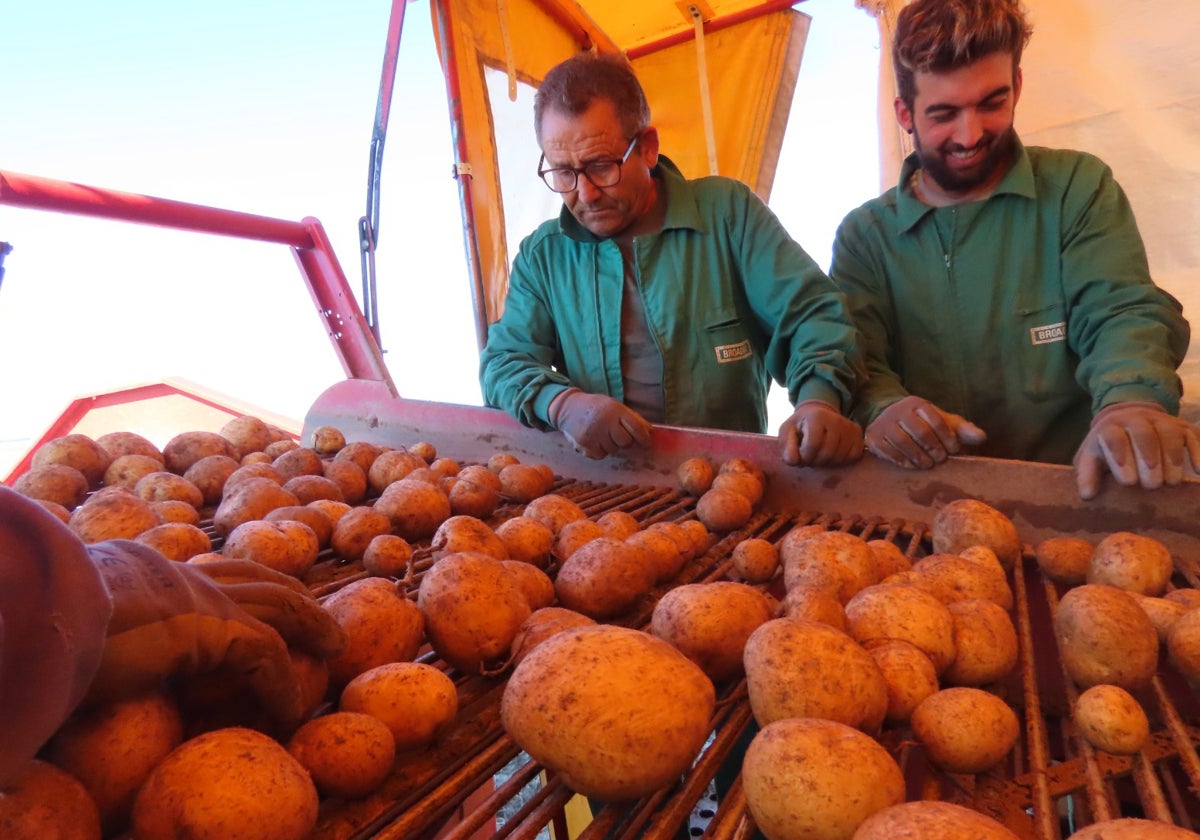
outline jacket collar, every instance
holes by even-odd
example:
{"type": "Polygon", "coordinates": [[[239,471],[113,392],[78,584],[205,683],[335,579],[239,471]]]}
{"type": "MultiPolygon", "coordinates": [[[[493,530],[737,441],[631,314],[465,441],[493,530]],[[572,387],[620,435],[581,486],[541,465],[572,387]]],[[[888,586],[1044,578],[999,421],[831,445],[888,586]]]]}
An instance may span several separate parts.
{"type": "MultiPolygon", "coordinates": [[[[705,227],[698,209],[692,185],[682,174],[676,164],[664,155],[660,154],[652,175],[658,180],[660,189],[665,190],[666,206],[663,229],[686,228],[704,231],[705,227]]],[[[581,225],[564,204],[560,211],[559,226],[563,233],[577,241],[594,243],[606,239],[597,236],[581,225]]]]}

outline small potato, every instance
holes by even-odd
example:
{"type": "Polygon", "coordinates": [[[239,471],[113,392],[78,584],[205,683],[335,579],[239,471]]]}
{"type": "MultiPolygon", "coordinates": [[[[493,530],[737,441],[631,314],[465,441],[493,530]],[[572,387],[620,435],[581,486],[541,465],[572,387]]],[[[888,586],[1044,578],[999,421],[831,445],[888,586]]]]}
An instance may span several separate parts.
{"type": "Polygon", "coordinates": [[[759,538],[751,538],[739,542],[734,548],[732,555],[732,568],[736,577],[749,583],[763,583],[770,580],[775,576],[779,565],[778,552],[774,544],[767,540],[759,538]]]}
{"type": "Polygon", "coordinates": [[[99,485],[112,458],[90,436],[79,433],[72,433],[48,441],[40,445],[34,452],[31,459],[31,467],[40,467],[52,464],[60,464],[72,467],[80,471],[87,479],[89,487],[95,487],[99,485]]]}
{"type": "Polygon", "coordinates": [[[251,463],[243,463],[227,478],[223,488],[223,493],[228,494],[242,481],[251,478],[267,478],[282,487],[284,480],[269,462],[255,462],[251,463]]]}
{"type": "Polygon", "coordinates": [[[753,512],[753,506],[748,497],[741,493],[728,489],[715,488],[707,491],[697,500],[696,511],[697,518],[710,530],[722,533],[732,531],[747,524],[753,512]]]}
{"type": "Polygon", "coordinates": [[[317,510],[325,514],[329,519],[333,526],[336,526],[341,517],[351,510],[352,506],[346,503],[329,500],[318,499],[311,502],[306,506],[317,510]]]}
{"type": "Polygon", "coordinates": [[[388,776],[394,764],[396,748],[394,738],[388,726],[376,716],[358,712],[338,711],[309,720],[294,733],[287,743],[288,752],[308,771],[321,794],[346,799],[360,798],[376,790],[388,776]]]}
{"type": "Polygon", "coordinates": [[[437,529],[431,541],[431,546],[435,558],[463,551],[467,551],[485,554],[499,560],[509,560],[507,547],[489,525],[475,517],[462,515],[448,517],[437,529]]]}
{"type": "Polygon", "coordinates": [[[113,488],[116,492],[99,491],[72,512],[69,526],[83,542],[90,544],[110,539],[133,539],[143,532],[158,525],[157,517],[147,501],[122,488],[113,488]]]}
{"type": "Polygon", "coordinates": [[[301,448],[297,442],[289,437],[284,436],[273,439],[262,452],[271,460],[272,464],[282,455],[293,450],[301,448]]]}
{"type": "Polygon", "coordinates": [[[699,497],[710,489],[716,474],[712,464],[705,459],[697,457],[693,457],[685,460],[677,467],[676,476],[683,491],[689,495],[699,497]]]}
{"type": "Polygon", "coordinates": [[[844,632],[846,628],[846,617],[843,605],[830,591],[814,586],[801,584],[788,590],[778,608],[778,617],[784,617],[813,620],[826,624],[844,632]]]}
{"type": "Polygon", "coordinates": [[[497,475],[507,466],[520,463],[519,459],[510,453],[498,452],[492,455],[488,458],[486,466],[497,475]]]}
{"type": "Polygon", "coordinates": [[[718,581],[710,583],[684,584],[665,593],[655,606],[651,617],[650,632],[669,643],[698,665],[715,683],[739,677],[744,671],[743,653],[747,640],[755,630],[772,618],[772,605],[765,595],[747,584],[728,581],[718,581]]]}
{"type": "Polygon", "coordinates": [[[738,457],[734,457],[724,461],[719,465],[718,474],[722,474],[732,472],[741,472],[748,473],[756,477],[765,485],[766,481],[766,476],[763,470],[755,463],[750,459],[738,457]]]}
{"type": "Polygon", "coordinates": [[[371,539],[362,556],[363,568],[373,575],[396,578],[406,578],[413,555],[411,544],[399,536],[388,534],[380,534],[371,539]]]}
{"type": "Polygon", "coordinates": [[[363,471],[364,475],[368,474],[372,463],[382,450],[374,444],[364,441],[354,441],[348,443],[333,456],[333,460],[338,461],[348,460],[353,462],[363,471]]]}
{"type": "Polygon", "coordinates": [[[338,460],[332,459],[322,463],[324,477],[335,483],[341,491],[341,499],[350,504],[359,504],[366,498],[368,487],[368,482],[366,474],[355,462],[349,459],[338,460]]]}
{"type": "Polygon", "coordinates": [[[527,517],[538,521],[545,525],[556,535],[561,531],[564,526],[571,522],[587,519],[587,513],[574,501],[558,494],[546,494],[530,501],[526,506],[523,515],[527,517]]]}
{"type": "Polygon", "coordinates": [[[116,431],[101,435],[94,440],[105,452],[111,461],[125,455],[134,454],[151,457],[163,464],[164,460],[161,450],[145,437],[137,433],[128,431],[116,431]]]}
{"type": "Polygon", "coordinates": [[[1200,607],[1200,589],[1189,587],[1184,587],[1169,591],[1163,595],[1165,599],[1183,604],[1189,610],[1200,607]]]}
{"type": "Polygon", "coordinates": [[[1009,517],[985,503],[972,499],[959,499],[946,503],[935,515],[930,527],[934,553],[956,554],[973,545],[984,545],[993,550],[1006,571],[1012,570],[1021,556],[1022,546],[1017,530],[1009,517]]]}
{"type": "Polygon", "coordinates": [[[216,433],[205,431],[190,431],[178,434],[169,440],[162,450],[166,470],[181,476],[197,461],[204,457],[212,455],[224,455],[238,460],[242,457],[240,451],[225,438],[216,433]]]}
{"type": "Polygon", "coordinates": [[[359,506],[345,512],[334,525],[330,543],[334,553],[344,561],[352,561],[362,558],[368,546],[377,536],[392,533],[392,520],[385,514],[371,507],[359,506]]]}
{"type": "Polygon", "coordinates": [[[318,545],[323,549],[330,545],[333,529],[333,524],[328,514],[319,508],[308,505],[292,505],[276,508],[265,515],[264,520],[270,522],[289,520],[301,522],[309,526],[317,537],[318,545]]]}
{"type": "Polygon", "coordinates": [[[1055,635],[1063,668],[1075,683],[1084,689],[1104,682],[1133,690],[1146,684],[1157,670],[1159,646],[1157,631],[1147,614],[1128,593],[1116,587],[1097,584],[1086,584],[1070,589],[1061,599],[1053,619],[1055,635]]]}
{"type": "Polygon", "coordinates": [[[199,526],[200,522],[200,512],[188,503],[177,500],[164,500],[166,501],[151,502],[150,505],[161,524],[176,522],[192,525],[199,526]]]}
{"type": "Polygon", "coordinates": [[[533,564],[544,569],[549,563],[555,535],[541,522],[520,515],[502,523],[495,530],[495,534],[504,544],[510,559],[533,564]]]}
{"type": "Polygon", "coordinates": [[[763,481],[754,474],[745,472],[732,471],[718,474],[712,481],[711,489],[728,489],[745,495],[750,501],[752,508],[757,508],[764,496],[765,488],[763,481]]]}
{"type": "Polygon", "coordinates": [[[449,480],[453,482],[449,489],[448,494],[452,515],[470,515],[482,518],[490,517],[501,504],[500,491],[488,485],[457,476],[449,480]]]}
{"type": "Polygon", "coordinates": [[[133,490],[137,483],[143,476],[164,470],[162,461],[149,456],[133,454],[119,456],[112,460],[105,471],[103,481],[104,486],[121,486],[133,490]]]}
{"type": "Polygon", "coordinates": [[[345,446],[347,441],[343,432],[335,426],[323,425],[314,429],[309,436],[310,447],[319,455],[323,457],[333,456],[345,446]]]}
{"type": "Polygon", "coordinates": [[[854,840],[928,840],[933,837],[953,840],[1019,840],[1019,836],[1002,824],[980,812],[964,806],[939,800],[914,800],[885,808],[869,817],[860,825],[854,835],[854,840]]]}
{"type": "Polygon", "coordinates": [[[340,485],[323,475],[297,475],[284,482],[284,489],[294,494],[302,506],[318,499],[326,499],[336,501],[346,501],[340,485]]]}
{"type": "Polygon", "coordinates": [[[696,557],[706,554],[716,540],[715,536],[709,532],[706,526],[695,518],[681,521],[680,526],[688,535],[691,539],[695,550],[696,557]]]}
{"type": "Polygon", "coordinates": [[[4,830],[4,836],[13,840],[101,840],[101,821],[97,806],[83,784],[71,774],[48,762],[35,759],[9,785],[0,796],[0,825],[4,830]]]}
{"type": "Polygon", "coordinates": [[[898,546],[890,541],[882,539],[867,540],[867,545],[875,556],[877,572],[881,580],[890,575],[911,569],[913,563],[898,546]]]}
{"type": "Polygon", "coordinates": [[[682,558],[682,564],[690,561],[697,555],[695,543],[681,523],[674,521],[660,521],[649,524],[645,530],[664,534],[675,543],[682,558]]]}
{"type": "Polygon", "coordinates": [[[204,496],[198,487],[182,476],[166,471],[160,471],[145,475],[137,481],[133,489],[136,495],[149,502],[172,500],[183,501],[198,509],[204,505],[204,496]]]}
{"type": "Polygon", "coordinates": [[[879,578],[874,553],[861,538],[849,533],[823,530],[807,536],[790,548],[786,554],[780,551],[784,566],[784,589],[803,583],[832,588],[836,585],[836,595],[842,603],[846,603],[859,591],[877,582],[879,578]]]}
{"type": "Polygon", "coordinates": [[[613,618],[631,609],[639,599],[649,593],[655,582],[656,569],[646,562],[643,553],[626,541],[617,541],[605,536],[588,542],[563,562],[555,580],[556,594],[561,605],[598,620],[613,618]]]}
{"type": "Polygon", "coordinates": [[[394,449],[381,452],[374,458],[367,472],[370,490],[379,495],[392,483],[405,477],[414,470],[428,465],[422,458],[402,449],[394,449]]]}
{"type": "Polygon", "coordinates": [[[1012,672],[1018,662],[1018,641],[1015,627],[1007,611],[992,601],[981,599],[969,599],[950,603],[947,607],[953,619],[955,659],[942,675],[943,682],[948,685],[980,686],[1001,680],[1012,672]]]}
{"type": "Polygon", "coordinates": [[[746,804],[756,823],[767,837],[783,840],[850,840],[858,826],[874,813],[905,801],[905,775],[889,752],[874,739],[850,727],[834,721],[808,718],[777,720],[756,733],[745,753],[742,775],[746,804]]]}
{"type": "Polygon", "coordinates": [[[391,581],[377,577],[353,581],[326,598],[322,605],[346,632],[348,642],[342,653],[328,662],[330,685],[341,687],[358,675],[376,666],[392,662],[409,661],[416,657],[424,638],[425,620],[421,610],[391,581]]]}
{"type": "Polygon", "coordinates": [[[884,640],[902,640],[912,643],[930,657],[938,674],[945,672],[955,658],[953,619],[947,607],[930,594],[913,586],[890,584],[879,584],[864,589],[846,604],[847,628],[850,636],[862,643],[884,640]]]}
{"type": "Polygon", "coordinates": [[[202,495],[203,505],[214,506],[218,504],[223,494],[226,481],[240,466],[236,459],[223,455],[214,455],[199,459],[182,476],[199,489],[202,495]]]}
{"type": "Polygon", "coordinates": [[[235,457],[240,458],[252,452],[262,452],[272,441],[272,434],[266,423],[259,418],[249,415],[232,418],[221,427],[219,434],[227,440],[234,446],[238,453],[235,457]]]}
{"type": "Polygon", "coordinates": [[[1075,722],[1083,736],[1096,748],[1116,755],[1131,755],[1139,751],[1149,738],[1149,721],[1141,704],[1124,689],[1111,685],[1095,685],[1079,695],[1075,710],[1075,722]]]}
{"type": "Polygon", "coordinates": [[[358,675],[342,691],[339,702],[339,711],[369,714],[385,723],[393,736],[396,752],[404,752],[427,747],[452,722],[458,710],[458,695],[454,682],[442,671],[430,665],[414,662],[396,662],[378,666],[358,675]]]}
{"type": "Polygon", "coordinates": [[[412,453],[423,459],[427,464],[433,462],[437,457],[437,449],[433,443],[426,441],[419,441],[406,448],[412,453]]]}
{"type": "Polygon", "coordinates": [[[40,467],[34,467],[16,479],[12,486],[15,491],[29,498],[37,500],[51,501],[62,506],[68,510],[74,510],[86,498],[89,486],[87,478],[76,468],[63,464],[50,464],[40,467]]]}
{"type": "Polygon", "coordinates": [[[544,472],[533,465],[519,464],[511,464],[502,469],[499,474],[502,486],[501,493],[503,497],[513,502],[521,504],[527,503],[548,492],[552,485],[552,479],[548,481],[544,472]]]}
{"type": "Polygon", "coordinates": [[[679,574],[686,562],[686,556],[680,548],[680,543],[658,530],[647,529],[634,533],[625,539],[625,543],[641,554],[644,562],[652,568],[655,583],[664,583],[679,574]]]}
{"type": "Polygon", "coordinates": [[[450,503],[447,494],[436,486],[420,481],[401,479],[388,485],[374,505],[375,509],[391,518],[393,532],[412,542],[432,537],[442,523],[451,516],[450,503]]]}
{"type": "Polygon", "coordinates": [[[323,476],[323,464],[320,456],[311,449],[297,446],[280,454],[272,461],[272,465],[284,481],[285,485],[290,480],[302,475],[323,476]]]}
{"type": "Polygon", "coordinates": [[[169,559],[179,562],[183,562],[196,555],[212,551],[212,542],[207,533],[195,525],[175,522],[158,525],[143,532],[136,537],[136,541],[154,548],[169,559]]]}
{"type": "Polygon", "coordinates": [[[1005,702],[995,695],[977,688],[955,687],[941,690],[922,701],[913,712],[910,721],[913,735],[924,748],[927,756],[936,767],[954,773],[981,773],[997,765],[1010,752],[1020,733],[1020,725],[1016,714],[1005,702]]]}
{"type": "Polygon", "coordinates": [[[493,490],[499,493],[502,489],[502,484],[497,473],[489,469],[486,465],[478,464],[473,464],[461,468],[456,477],[462,481],[467,481],[493,490]]]}
{"type": "Polygon", "coordinates": [[[1094,549],[1093,545],[1085,539],[1072,537],[1054,537],[1041,541],[1035,548],[1035,559],[1042,573],[1050,580],[1072,586],[1081,584],[1086,581],[1094,549]]]}
{"type": "Polygon", "coordinates": [[[888,692],[888,705],[885,720],[894,723],[907,723],[916,707],[940,688],[937,676],[932,662],[926,654],[909,642],[894,640],[872,644],[867,648],[883,676],[888,692]]]}
{"type": "Polygon", "coordinates": [[[583,546],[589,542],[605,535],[604,529],[596,523],[587,519],[583,519],[569,522],[562,527],[555,537],[552,554],[561,561],[567,559],[583,546]]]}
{"type": "Polygon", "coordinates": [[[1165,592],[1174,569],[1170,552],[1165,545],[1155,539],[1127,532],[1117,532],[1106,537],[1095,547],[1087,573],[1087,583],[1106,584],[1145,595],[1158,596],[1165,592]]]}
{"type": "Polygon", "coordinates": [[[62,505],[52,501],[40,499],[33,500],[65,524],[69,524],[70,518],[70,511],[62,505]]]}
{"type": "Polygon", "coordinates": [[[640,526],[636,517],[626,511],[612,510],[601,515],[596,521],[605,531],[605,535],[617,539],[623,540],[640,530],[640,526]]]}
{"type": "Polygon", "coordinates": [[[532,610],[537,610],[551,605],[555,599],[554,583],[546,573],[532,564],[519,561],[502,559],[501,561],[505,568],[514,578],[532,610]]]}
{"type": "Polygon", "coordinates": [[[227,536],[222,552],[226,557],[248,559],[275,570],[300,579],[314,564],[320,549],[317,536],[309,526],[294,520],[271,522],[263,520],[253,520],[240,525],[227,536]]]}
{"type": "Polygon", "coordinates": [[[539,644],[557,633],[570,628],[597,624],[594,620],[580,613],[561,607],[550,606],[535,609],[521,625],[512,643],[512,663],[514,668],[539,644]]]}

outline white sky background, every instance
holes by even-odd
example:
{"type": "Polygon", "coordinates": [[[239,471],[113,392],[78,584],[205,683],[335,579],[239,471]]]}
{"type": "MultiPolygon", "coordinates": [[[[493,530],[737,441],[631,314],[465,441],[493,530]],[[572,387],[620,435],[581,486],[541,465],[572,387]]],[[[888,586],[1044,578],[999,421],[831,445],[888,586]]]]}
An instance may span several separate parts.
{"type": "MultiPolygon", "coordinates": [[[[390,8],[388,0],[336,4],[315,0],[216,0],[200,5],[124,0],[100,4],[71,0],[65,3],[13,3],[5,10],[0,55],[0,170],[294,220],[313,215],[322,221],[352,289],[361,290],[357,221],[365,212],[368,155],[390,8]]],[[[6,473],[74,397],[180,377],[270,412],[301,419],[315,398],[344,374],[288,248],[0,205],[0,240],[12,243],[0,292],[0,477],[6,473]]],[[[385,150],[377,272],[385,358],[402,396],[479,405],[475,338],[443,81],[432,44],[427,2],[408,5],[385,150]]],[[[808,0],[796,7],[813,17],[772,202],[784,225],[826,269],[834,230],[846,212],[878,193],[875,96],[879,52],[875,21],[848,0],[808,0]]],[[[773,414],[789,410],[777,394],[773,414]]]]}

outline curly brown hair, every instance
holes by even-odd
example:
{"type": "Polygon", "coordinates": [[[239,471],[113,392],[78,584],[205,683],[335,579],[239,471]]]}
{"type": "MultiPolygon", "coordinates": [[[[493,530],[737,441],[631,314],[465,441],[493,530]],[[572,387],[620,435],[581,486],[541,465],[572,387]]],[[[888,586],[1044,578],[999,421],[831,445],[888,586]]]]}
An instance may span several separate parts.
{"type": "Polygon", "coordinates": [[[650,125],[650,111],[644,92],[629,63],[623,56],[615,54],[597,54],[587,52],[577,54],[553,67],[548,73],[536,93],[534,104],[534,124],[536,136],[540,144],[543,115],[548,108],[570,115],[582,114],[596,98],[608,99],[614,104],[626,136],[633,137],[650,125]]]}
{"type": "Polygon", "coordinates": [[[914,76],[917,71],[944,71],[968,65],[988,55],[999,52],[1012,54],[1014,79],[1024,49],[1033,31],[1019,0],[915,0],[899,13],[895,30],[892,54],[899,96],[912,109],[916,93],[914,76]]]}

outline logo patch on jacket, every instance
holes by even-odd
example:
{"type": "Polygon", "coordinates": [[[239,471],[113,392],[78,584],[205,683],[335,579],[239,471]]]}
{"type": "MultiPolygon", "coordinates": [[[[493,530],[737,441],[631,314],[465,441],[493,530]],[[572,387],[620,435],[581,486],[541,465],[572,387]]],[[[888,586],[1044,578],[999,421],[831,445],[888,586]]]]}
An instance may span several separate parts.
{"type": "Polygon", "coordinates": [[[1058,322],[1058,323],[1035,327],[1030,328],[1031,339],[1032,345],[1038,345],[1062,341],[1066,340],[1066,322],[1058,322]]]}
{"type": "Polygon", "coordinates": [[[723,364],[738,361],[752,356],[753,352],[749,340],[745,340],[739,343],[727,345],[719,345],[714,347],[718,363],[723,364]]]}

